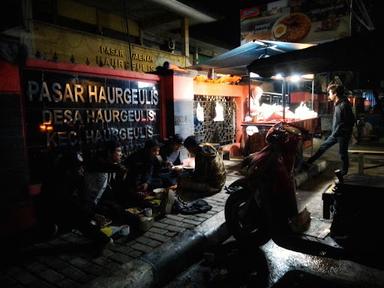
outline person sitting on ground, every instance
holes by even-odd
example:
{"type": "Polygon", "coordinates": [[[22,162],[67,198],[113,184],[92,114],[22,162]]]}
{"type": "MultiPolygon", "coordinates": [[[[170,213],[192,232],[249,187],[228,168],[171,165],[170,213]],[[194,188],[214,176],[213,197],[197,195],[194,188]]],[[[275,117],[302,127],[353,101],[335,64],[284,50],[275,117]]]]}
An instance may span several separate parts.
{"type": "Polygon", "coordinates": [[[48,230],[51,235],[65,232],[69,232],[73,229],[77,229],[85,236],[93,240],[95,246],[93,252],[97,253],[104,249],[105,246],[110,243],[110,238],[100,231],[99,227],[91,224],[92,217],[84,207],[82,200],[84,177],[83,160],[80,153],[69,151],[59,155],[55,165],[48,173],[42,184],[42,189],[36,201],[38,224],[40,228],[39,235],[43,237],[48,234],[43,232],[48,230]]]}
{"type": "Polygon", "coordinates": [[[219,152],[210,144],[206,143],[200,145],[194,136],[190,136],[185,139],[184,144],[189,153],[195,156],[195,167],[193,173],[190,175],[181,175],[178,180],[177,187],[177,194],[186,201],[189,197],[196,198],[200,198],[213,195],[220,192],[226,181],[226,171],[223,159],[219,152]]]}
{"type": "Polygon", "coordinates": [[[175,134],[172,138],[171,136],[162,148],[161,146],[160,153],[162,157],[162,158],[173,166],[175,166],[182,165],[184,160],[188,158],[188,152],[183,146],[183,139],[179,134],[175,134]]]}
{"type": "Polygon", "coordinates": [[[381,110],[380,104],[376,104],[372,109],[368,115],[366,117],[366,121],[371,124],[372,128],[372,137],[378,139],[384,137],[384,114],[381,110]]]}
{"type": "Polygon", "coordinates": [[[122,189],[122,184],[127,175],[127,170],[125,166],[121,164],[122,152],[122,148],[120,143],[116,141],[110,141],[105,143],[104,151],[88,162],[85,173],[85,200],[86,208],[90,215],[99,214],[108,217],[116,224],[126,224],[130,221],[125,216],[124,207],[119,204],[119,190],[122,189]]]}
{"type": "Polygon", "coordinates": [[[183,145],[183,139],[180,135],[176,134],[172,137],[170,137],[163,147],[161,147],[160,153],[166,164],[169,170],[168,173],[166,170],[163,174],[164,177],[167,177],[169,183],[174,187],[177,183],[177,179],[183,172],[183,164],[185,160],[189,158],[188,152],[183,145]]]}
{"type": "MultiPolygon", "coordinates": [[[[163,173],[168,172],[167,164],[162,158],[160,154],[160,147],[163,145],[157,139],[153,138],[146,141],[143,148],[130,155],[125,162],[127,166],[134,173],[133,177],[136,184],[135,189],[137,193],[142,194],[148,193],[154,189],[167,187],[171,185],[168,181],[166,176],[164,177],[163,173]]],[[[140,194],[136,196],[140,198],[140,194]]]]}

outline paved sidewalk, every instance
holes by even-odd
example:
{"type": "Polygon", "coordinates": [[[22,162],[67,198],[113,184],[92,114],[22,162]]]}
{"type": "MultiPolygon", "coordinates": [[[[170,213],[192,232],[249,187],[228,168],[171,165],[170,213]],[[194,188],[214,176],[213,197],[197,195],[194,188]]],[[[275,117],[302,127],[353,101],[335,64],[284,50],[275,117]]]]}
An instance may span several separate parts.
{"type": "MultiPolygon", "coordinates": [[[[51,241],[33,245],[29,252],[0,270],[0,287],[81,287],[85,286],[96,287],[149,287],[153,284],[164,282],[190,264],[203,250],[207,245],[223,241],[229,236],[225,228],[223,211],[228,194],[223,191],[205,200],[213,207],[209,212],[192,215],[167,215],[154,223],[152,227],[145,233],[135,238],[128,236],[119,239],[105,251],[104,255],[98,258],[93,258],[83,249],[79,248],[88,241],[79,233],[70,233],[62,235],[51,241]]],[[[239,169],[240,159],[225,161],[227,169],[227,186],[240,177],[239,169]]],[[[325,164],[321,162],[313,170],[297,175],[296,181],[298,186],[310,177],[323,170],[325,164]]]]}
{"type": "MultiPolygon", "coordinates": [[[[28,249],[28,253],[24,253],[21,257],[16,257],[5,267],[0,267],[0,287],[81,287],[90,285],[97,278],[109,277],[121,269],[121,265],[140,258],[163,245],[171,242],[184,234],[193,238],[198,230],[194,229],[213,217],[210,222],[214,223],[218,218],[221,225],[224,220],[220,213],[224,208],[225,202],[228,195],[223,191],[205,200],[213,207],[209,212],[192,215],[169,215],[155,222],[147,232],[133,239],[129,236],[118,239],[107,249],[102,257],[94,258],[81,247],[85,247],[88,241],[79,233],[73,232],[62,235],[48,242],[36,244],[28,249]]],[[[240,176],[236,167],[241,160],[224,161],[228,171],[227,184],[231,183],[240,176]]],[[[216,229],[220,225],[213,224],[207,225],[207,231],[212,228],[216,229]]]]}

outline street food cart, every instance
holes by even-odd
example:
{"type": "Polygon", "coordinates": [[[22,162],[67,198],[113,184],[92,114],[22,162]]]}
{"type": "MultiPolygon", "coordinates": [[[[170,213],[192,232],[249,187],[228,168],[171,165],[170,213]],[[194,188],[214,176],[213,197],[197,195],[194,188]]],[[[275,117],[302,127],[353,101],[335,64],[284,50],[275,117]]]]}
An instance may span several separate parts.
{"type": "MultiPolygon", "coordinates": [[[[317,112],[313,111],[315,97],[313,89],[313,75],[306,75],[303,77],[290,76],[288,77],[276,76],[269,78],[262,78],[251,72],[249,84],[249,96],[245,116],[242,125],[245,155],[259,150],[266,145],[264,141],[267,130],[277,123],[283,121],[305,129],[313,135],[318,127],[318,123],[317,112]]],[[[309,148],[312,144],[312,139],[303,144],[309,148]]]]}

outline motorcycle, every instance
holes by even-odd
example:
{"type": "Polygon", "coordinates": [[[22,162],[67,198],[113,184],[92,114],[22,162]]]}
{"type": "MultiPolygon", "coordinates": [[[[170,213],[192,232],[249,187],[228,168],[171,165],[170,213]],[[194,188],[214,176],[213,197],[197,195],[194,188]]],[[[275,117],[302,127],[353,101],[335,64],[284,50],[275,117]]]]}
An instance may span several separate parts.
{"type": "Polygon", "coordinates": [[[294,170],[296,155],[305,136],[305,130],[283,122],[275,125],[269,130],[266,136],[266,145],[262,150],[249,155],[244,160],[245,176],[227,187],[228,196],[225,206],[225,219],[228,230],[237,240],[251,245],[262,246],[271,239],[278,245],[287,249],[312,255],[330,257],[338,259],[346,259],[367,264],[377,265],[384,254],[383,244],[384,237],[374,232],[381,228],[376,226],[384,219],[381,207],[384,199],[384,177],[363,175],[354,175],[342,176],[335,171],[336,178],[333,184],[322,193],[325,205],[323,212],[323,219],[310,218],[308,211],[298,212],[295,193],[294,170]]]}

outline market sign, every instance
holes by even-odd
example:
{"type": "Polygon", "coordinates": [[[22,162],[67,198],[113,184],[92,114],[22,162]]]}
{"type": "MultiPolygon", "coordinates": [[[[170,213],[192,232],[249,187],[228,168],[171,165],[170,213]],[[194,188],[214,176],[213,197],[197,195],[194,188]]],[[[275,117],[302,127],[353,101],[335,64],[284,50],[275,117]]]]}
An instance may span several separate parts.
{"type": "Polygon", "coordinates": [[[185,67],[189,65],[187,57],[149,48],[119,40],[109,38],[68,29],[62,29],[48,24],[34,23],[33,30],[34,38],[33,36],[32,54],[34,57],[46,60],[53,60],[57,62],[68,63],[86,64],[86,65],[141,72],[147,72],[156,71],[156,66],[162,66],[165,61],[180,67],[185,67]]]}
{"type": "Polygon", "coordinates": [[[106,141],[115,140],[120,141],[128,150],[134,150],[147,139],[159,135],[159,100],[158,87],[156,83],[131,80],[95,77],[82,75],[28,70],[24,70],[24,79],[27,143],[28,147],[51,148],[66,148],[70,147],[89,148],[96,148],[106,141]]]}
{"type": "Polygon", "coordinates": [[[317,43],[334,40],[350,36],[350,19],[351,15],[348,1],[323,0],[315,1],[306,0],[298,1],[279,0],[240,10],[241,34],[241,44],[256,40],[269,40],[298,43],[317,43]]]}

